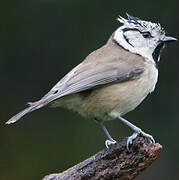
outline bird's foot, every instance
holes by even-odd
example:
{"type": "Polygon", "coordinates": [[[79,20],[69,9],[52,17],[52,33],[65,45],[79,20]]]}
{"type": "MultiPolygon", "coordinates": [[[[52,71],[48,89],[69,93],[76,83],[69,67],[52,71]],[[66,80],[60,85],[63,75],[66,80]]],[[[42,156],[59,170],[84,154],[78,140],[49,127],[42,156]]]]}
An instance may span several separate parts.
{"type": "Polygon", "coordinates": [[[107,139],[105,142],[106,147],[109,148],[109,146],[110,146],[117,143],[114,139],[109,139],[111,140],[107,139]]]}
{"type": "Polygon", "coordinates": [[[133,142],[134,139],[140,134],[148,139],[150,143],[155,143],[155,141],[153,137],[151,135],[144,132],[139,128],[137,128],[135,132],[129,137],[128,136],[127,143],[127,148],[129,152],[129,147],[133,142]]]}

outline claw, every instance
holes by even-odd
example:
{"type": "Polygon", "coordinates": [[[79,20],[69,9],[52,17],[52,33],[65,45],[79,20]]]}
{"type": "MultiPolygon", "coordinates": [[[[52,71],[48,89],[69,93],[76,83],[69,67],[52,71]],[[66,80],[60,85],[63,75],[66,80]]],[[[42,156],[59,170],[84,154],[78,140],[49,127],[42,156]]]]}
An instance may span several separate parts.
{"type": "Polygon", "coordinates": [[[105,144],[108,149],[109,147],[110,146],[117,143],[115,140],[109,140],[109,139],[105,141],[105,144]]]}
{"type": "Polygon", "coordinates": [[[147,137],[150,143],[155,143],[155,141],[153,137],[154,136],[150,136],[152,135],[146,133],[142,131],[141,131],[140,135],[141,134],[145,137],[147,137]]]}
{"type": "Polygon", "coordinates": [[[127,143],[127,149],[129,152],[129,145],[131,145],[134,139],[137,137],[138,133],[134,132],[136,133],[133,133],[129,138],[128,136],[127,143]]]}
{"type": "Polygon", "coordinates": [[[136,133],[135,131],[129,138],[128,136],[127,143],[127,149],[129,152],[129,147],[133,142],[134,139],[140,134],[145,137],[148,138],[149,142],[151,143],[155,143],[155,141],[153,137],[151,135],[144,132],[140,129],[138,129],[136,133]]]}

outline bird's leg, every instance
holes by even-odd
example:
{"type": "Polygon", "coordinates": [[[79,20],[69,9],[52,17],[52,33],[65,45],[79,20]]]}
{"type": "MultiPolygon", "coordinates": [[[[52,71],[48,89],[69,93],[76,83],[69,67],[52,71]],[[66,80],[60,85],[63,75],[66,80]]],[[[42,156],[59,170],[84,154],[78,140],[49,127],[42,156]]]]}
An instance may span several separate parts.
{"type": "Polygon", "coordinates": [[[105,141],[105,144],[108,149],[109,147],[109,146],[116,143],[116,142],[111,136],[106,128],[102,122],[95,119],[95,121],[99,123],[103,130],[108,139],[105,141]]]}
{"type": "Polygon", "coordinates": [[[128,136],[127,144],[127,148],[129,151],[129,145],[132,144],[133,140],[137,137],[137,135],[141,134],[142,135],[145,137],[147,137],[151,143],[155,143],[155,142],[154,138],[150,135],[144,132],[139,128],[125,119],[120,116],[119,113],[114,112],[116,113],[111,113],[110,115],[120,120],[134,131],[134,132],[129,138],[128,136]]]}
{"type": "Polygon", "coordinates": [[[116,143],[116,142],[111,136],[106,128],[102,122],[100,122],[100,124],[104,132],[108,138],[105,142],[106,147],[109,148],[109,146],[116,143]]]}

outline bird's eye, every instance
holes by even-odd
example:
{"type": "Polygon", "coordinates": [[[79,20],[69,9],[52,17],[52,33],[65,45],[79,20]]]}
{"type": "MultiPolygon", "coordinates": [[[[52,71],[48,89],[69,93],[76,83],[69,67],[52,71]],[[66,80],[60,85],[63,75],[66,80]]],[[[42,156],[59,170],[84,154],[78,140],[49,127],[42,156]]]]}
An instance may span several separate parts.
{"type": "Polygon", "coordinates": [[[146,38],[151,38],[152,37],[150,33],[151,32],[142,32],[143,37],[146,38]]]}

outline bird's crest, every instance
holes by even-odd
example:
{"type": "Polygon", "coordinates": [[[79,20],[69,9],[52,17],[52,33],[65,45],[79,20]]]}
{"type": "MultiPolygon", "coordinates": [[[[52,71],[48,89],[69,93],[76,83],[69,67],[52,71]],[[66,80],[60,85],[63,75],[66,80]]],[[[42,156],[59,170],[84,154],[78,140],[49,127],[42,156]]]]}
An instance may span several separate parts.
{"type": "Polygon", "coordinates": [[[149,21],[145,21],[140,19],[136,17],[134,17],[130,15],[127,12],[126,14],[128,19],[126,19],[120,16],[116,19],[126,27],[124,28],[136,28],[140,30],[141,31],[148,29],[148,31],[154,31],[152,30],[159,32],[161,34],[165,34],[165,31],[164,30],[159,23],[153,23],[149,21]]]}

